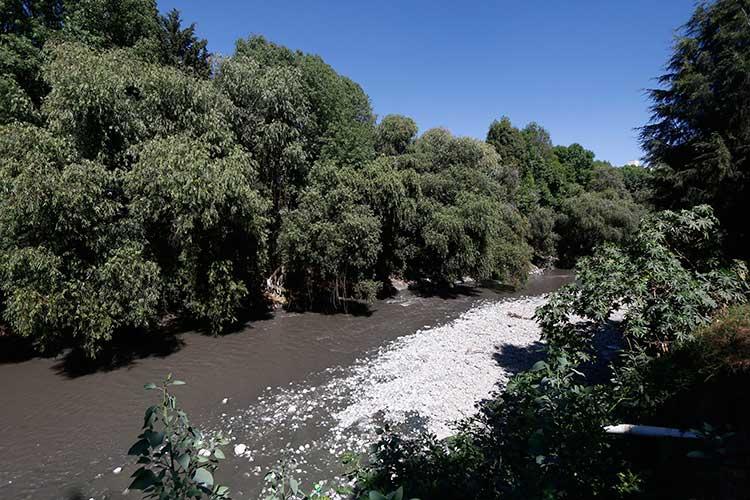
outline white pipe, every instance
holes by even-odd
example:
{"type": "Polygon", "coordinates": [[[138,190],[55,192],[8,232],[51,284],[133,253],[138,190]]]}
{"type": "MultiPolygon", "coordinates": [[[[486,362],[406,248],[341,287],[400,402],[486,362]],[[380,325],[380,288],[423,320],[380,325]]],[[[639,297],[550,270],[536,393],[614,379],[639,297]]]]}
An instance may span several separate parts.
{"type": "Polygon", "coordinates": [[[643,425],[621,424],[617,425],[605,426],[604,431],[609,434],[631,435],[647,437],[666,437],[675,438],[698,439],[704,439],[700,434],[690,431],[684,431],[673,428],[651,426],[643,425]]]}

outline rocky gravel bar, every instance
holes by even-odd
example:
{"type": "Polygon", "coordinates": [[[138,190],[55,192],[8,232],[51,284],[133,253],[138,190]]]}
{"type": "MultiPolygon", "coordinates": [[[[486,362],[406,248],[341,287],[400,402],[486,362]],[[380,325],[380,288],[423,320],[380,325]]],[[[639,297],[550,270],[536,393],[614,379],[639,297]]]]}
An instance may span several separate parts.
{"type": "Polygon", "coordinates": [[[530,366],[539,356],[539,327],[533,318],[536,308],[544,303],[544,297],[531,297],[492,303],[485,303],[471,309],[454,321],[436,328],[418,331],[414,334],[402,337],[379,351],[373,358],[354,367],[354,373],[340,382],[347,386],[355,396],[349,405],[334,414],[339,429],[370,423],[375,415],[380,414],[388,421],[401,422],[415,414],[424,419],[426,428],[441,438],[451,434],[451,423],[473,414],[476,402],[488,397],[491,393],[506,382],[510,374],[530,366]]]}
{"type": "Polygon", "coordinates": [[[412,331],[357,360],[352,366],[331,368],[307,380],[281,387],[270,387],[249,406],[235,406],[233,401],[221,400],[223,411],[218,425],[213,428],[229,435],[232,443],[234,473],[248,478],[248,485],[280,460],[292,465],[291,472],[305,483],[327,478],[331,484],[341,484],[341,455],[346,452],[363,452],[377,439],[376,430],[386,422],[405,433],[427,430],[443,438],[453,433],[453,423],[472,414],[476,404],[502,388],[512,374],[528,368],[541,357],[540,330],[533,317],[536,309],[546,301],[544,295],[478,303],[456,319],[441,325],[412,331]]]}

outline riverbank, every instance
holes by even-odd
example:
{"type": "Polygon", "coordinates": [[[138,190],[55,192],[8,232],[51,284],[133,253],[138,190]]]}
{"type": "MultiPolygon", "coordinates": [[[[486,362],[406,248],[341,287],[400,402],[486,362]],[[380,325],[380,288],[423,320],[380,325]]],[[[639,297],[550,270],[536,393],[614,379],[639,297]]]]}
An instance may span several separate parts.
{"type": "MultiPolygon", "coordinates": [[[[427,430],[441,438],[452,434],[454,422],[473,414],[476,403],[502,388],[512,374],[528,368],[541,357],[540,330],[533,318],[536,308],[545,303],[546,295],[479,302],[455,319],[434,327],[425,327],[388,343],[345,369],[327,369],[324,384],[311,381],[291,385],[272,394],[271,389],[250,406],[222,413],[221,424],[213,429],[228,432],[239,455],[234,457],[235,473],[231,477],[260,478],[264,470],[280,458],[291,464],[291,474],[304,483],[325,479],[341,482],[341,456],[347,452],[363,453],[377,438],[376,430],[385,424],[407,433],[427,430]]],[[[249,486],[252,490],[251,499],[258,490],[249,486]]]]}
{"type": "Polygon", "coordinates": [[[217,479],[232,488],[234,498],[256,498],[263,472],[284,456],[296,459],[295,474],[305,481],[335,476],[341,470],[340,453],[362,448],[384,413],[365,415],[367,405],[420,380],[425,389],[387,400],[392,415],[416,429],[424,421],[405,416],[410,407],[423,403],[434,431],[449,427],[447,421],[471,411],[474,399],[493,389],[502,366],[513,367],[516,354],[525,360],[525,349],[494,349],[505,344],[495,333],[494,318],[493,307],[518,307],[518,317],[505,317],[520,328],[530,324],[531,302],[522,307],[524,297],[547,293],[572,280],[571,272],[551,271],[532,277],[524,288],[514,293],[467,287],[445,294],[426,296],[405,292],[393,299],[374,303],[366,315],[342,315],[277,313],[272,319],[254,322],[239,332],[218,338],[187,331],[177,336],[179,348],[168,354],[148,355],[120,368],[83,375],[68,372],[61,360],[37,358],[21,362],[0,363],[0,379],[13,382],[0,394],[0,498],[28,499],[121,498],[133,466],[125,453],[139,432],[144,409],[152,403],[153,394],[142,390],[145,382],[157,381],[170,371],[189,384],[176,389],[176,396],[194,421],[207,429],[222,429],[234,439],[217,479]],[[437,383],[450,397],[452,408],[444,420],[439,420],[440,406],[428,407],[429,399],[440,400],[428,386],[437,383]],[[427,374],[460,354],[466,365],[434,379],[427,374]],[[462,377],[471,377],[467,395],[450,386],[462,377]],[[464,332],[453,344],[465,350],[451,353],[448,331],[464,332]],[[240,457],[232,452],[237,444],[247,445],[240,457]],[[472,337],[472,332],[485,331],[485,336],[472,337]],[[407,383],[399,374],[416,377],[407,383]]]}

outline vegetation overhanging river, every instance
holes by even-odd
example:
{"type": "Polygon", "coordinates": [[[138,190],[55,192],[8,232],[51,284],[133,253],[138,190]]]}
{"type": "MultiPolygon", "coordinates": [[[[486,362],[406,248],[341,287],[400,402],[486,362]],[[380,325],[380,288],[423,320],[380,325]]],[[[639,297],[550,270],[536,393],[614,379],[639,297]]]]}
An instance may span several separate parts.
{"type": "MultiPolygon", "coordinates": [[[[256,498],[262,478],[262,473],[287,448],[292,450],[321,438],[319,426],[281,426],[267,413],[278,410],[280,398],[298,388],[305,393],[323,385],[338,373],[393,339],[451,321],[481,301],[495,301],[514,297],[547,293],[572,280],[571,272],[555,270],[531,277],[525,287],[515,292],[501,292],[480,288],[465,288],[451,294],[420,296],[404,291],[397,299],[375,302],[366,315],[277,312],[272,319],[251,322],[245,329],[218,338],[189,332],[177,335],[175,345],[160,355],[148,355],[119,368],[86,374],[71,371],[63,358],[50,359],[40,358],[0,365],[3,388],[0,398],[0,498],[26,499],[53,498],[118,498],[127,486],[131,463],[125,453],[139,431],[143,410],[152,402],[153,394],[142,390],[143,383],[161,380],[169,371],[189,383],[175,392],[195,422],[206,428],[236,429],[232,412],[241,409],[261,424],[239,426],[249,450],[264,448],[262,453],[238,458],[233,452],[222,468],[219,479],[232,487],[234,497],[256,498]]],[[[325,465],[336,459],[323,441],[305,460],[313,477],[325,478],[333,473],[325,465]]],[[[312,408],[304,418],[317,418],[312,408]]],[[[313,398],[325,398],[320,392],[313,398]]]]}

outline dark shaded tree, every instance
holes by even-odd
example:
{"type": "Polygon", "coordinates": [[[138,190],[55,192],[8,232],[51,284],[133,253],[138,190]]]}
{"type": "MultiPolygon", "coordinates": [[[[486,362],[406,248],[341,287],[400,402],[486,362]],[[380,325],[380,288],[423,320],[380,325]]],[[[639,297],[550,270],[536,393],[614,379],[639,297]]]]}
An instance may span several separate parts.
{"type": "Polygon", "coordinates": [[[748,18],[750,3],[746,0],[718,0],[714,2],[701,2],[675,42],[666,73],[659,78],[660,88],[648,91],[653,104],[651,122],[642,129],[641,142],[655,171],[657,203],[666,207],[687,207],[702,203],[711,204],[729,235],[727,242],[732,252],[746,257],[750,248],[750,233],[746,218],[750,210],[750,73],[750,22],[748,18]]]}
{"type": "Polygon", "coordinates": [[[173,9],[165,15],[159,16],[159,36],[162,60],[164,64],[171,65],[192,73],[203,78],[208,78],[211,72],[210,55],[207,49],[207,40],[198,38],[196,34],[196,27],[195,22],[183,29],[179,11],[173,9]]]}
{"type": "Polygon", "coordinates": [[[5,0],[0,3],[0,123],[7,123],[14,120],[33,121],[38,120],[36,110],[47,90],[40,73],[43,46],[54,32],[61,29],[63,20],[63,2],[59,0],[36,1],[26,0],[5,0]]]}

